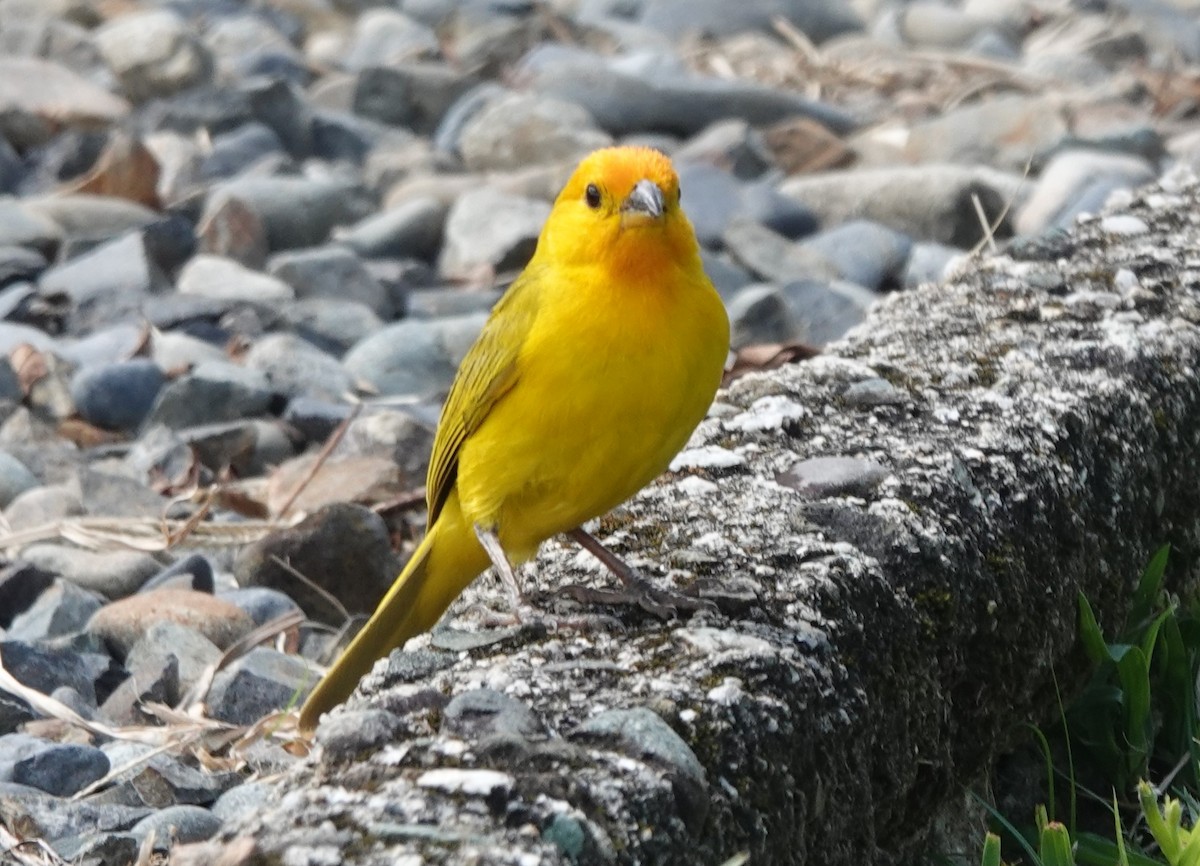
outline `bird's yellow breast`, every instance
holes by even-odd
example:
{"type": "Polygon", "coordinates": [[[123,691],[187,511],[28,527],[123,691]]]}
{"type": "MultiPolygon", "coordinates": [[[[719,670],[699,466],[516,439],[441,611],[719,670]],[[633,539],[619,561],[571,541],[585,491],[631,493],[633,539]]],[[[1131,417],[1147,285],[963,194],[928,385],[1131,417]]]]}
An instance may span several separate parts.
{"type": "Polygon", "coordinates": [[[464,514],[476,525],[495,526],[508,553],[518,560],[531,557],[542,540],[575,527],[621,503],[663,471],[704,414],[721,377],[728,348],[728,323],[720,298],[699,269],[664,272],[653,286],[586,269],[556,274],[561,283],[549,287],[520,354],[516,383],[462,447],[458,471],[458,488],[464,514]]]}

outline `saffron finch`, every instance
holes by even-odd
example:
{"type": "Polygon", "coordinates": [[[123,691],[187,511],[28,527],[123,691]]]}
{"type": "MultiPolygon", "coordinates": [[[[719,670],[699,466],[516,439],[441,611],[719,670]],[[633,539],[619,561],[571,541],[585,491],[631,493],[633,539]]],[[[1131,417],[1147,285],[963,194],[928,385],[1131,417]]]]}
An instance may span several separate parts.
{"type": "Polygon", "coordinates": [[[441,415],[427,478],[428,532],[366,625],[315,688],[300,711],[300,728],[311,731],[322,713],[343,701],[376,660],[434,624],[465,587],[490,564],[513,586],[512,561],[526,562],[549,537],[567,532],[639,592],[650,585],[582,529],[581,524],[614,508],[663,472],[705,414],[720,382],[729,346],[729,325],[723,304],[703,270],[694,230],[680,207],[679,180],[667,156],[646,147],[616,147],[597,151],[583,160],[557,198],[528,265],[503,296],[459,368],[441,415]]]}

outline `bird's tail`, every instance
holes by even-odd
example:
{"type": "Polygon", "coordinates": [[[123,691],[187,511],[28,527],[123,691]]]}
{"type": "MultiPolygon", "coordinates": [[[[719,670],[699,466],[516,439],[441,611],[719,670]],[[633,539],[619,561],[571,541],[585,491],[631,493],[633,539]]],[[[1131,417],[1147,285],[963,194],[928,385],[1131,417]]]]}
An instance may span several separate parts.
{"type": "Polygon", "coordinates": [[[487,556],[461,512],[457,492],[452,491],[435,522],[369,620],[308,696],[300,712],[299,726],[302,731],[313,731],[321,714],[343,702],[353,691],[359,680],[377,660],[412,637],[432,627],[457,596],[489,563],[487,556]]]}

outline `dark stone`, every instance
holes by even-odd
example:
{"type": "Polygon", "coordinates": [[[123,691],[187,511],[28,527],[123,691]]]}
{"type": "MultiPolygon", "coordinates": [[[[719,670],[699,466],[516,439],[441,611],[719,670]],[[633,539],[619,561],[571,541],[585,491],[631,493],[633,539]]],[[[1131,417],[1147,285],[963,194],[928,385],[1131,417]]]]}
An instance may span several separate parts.
{"type": "Polygon", "coordinates": [[[268,715],[297,702],[301,702],[317,681],[317,673],[296,656],[287,655],[265,647],[257,647],[217,674],[209,695],[209,709],[212,717],[235,725],[252,725],[268,715]]]}
{"type": "Polygon", "coordinates": [[[350,612],[371,612],[396,577],[400,567],[392,551],[386,524],[378,515],[365,507],[349,504],[335,504],[323,508],[294,527],[278,531],[243,549],[234,563],[234,572],[241,585],[273,587],[288,593],[313,617],[328,622],[341,622],[342,614],[331,606],[322,593],[308,587],[276,561],[284,561],[310,581],[336,597],[350,612]]]}
{"type": "Polygon", "coordinates": [[[532,737],[544,735],[545,729],[530,708],[523,702],[494,690],[485,688],[472,690],[455,696],[443,710],[441,731],[470,739],[478,739],[495,734],[504,734],[532,737]]]}

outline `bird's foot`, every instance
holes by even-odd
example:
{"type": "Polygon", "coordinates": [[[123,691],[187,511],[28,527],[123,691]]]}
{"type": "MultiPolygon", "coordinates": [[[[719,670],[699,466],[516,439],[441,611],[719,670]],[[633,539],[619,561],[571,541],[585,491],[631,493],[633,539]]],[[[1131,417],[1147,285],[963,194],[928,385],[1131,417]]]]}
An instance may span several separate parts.
{"type": "Polygon", "coordinates": [[[711,601],[656,587],[639,575],[636,582],[628,582],[619,589],[602,589],[575,584],[563,587],[560,592],[578,602],[590,605],[621,605],[636,606],[662,619],[666,620],[681,614],[703,610],[716,611],[716,606],[711,601]]]}

